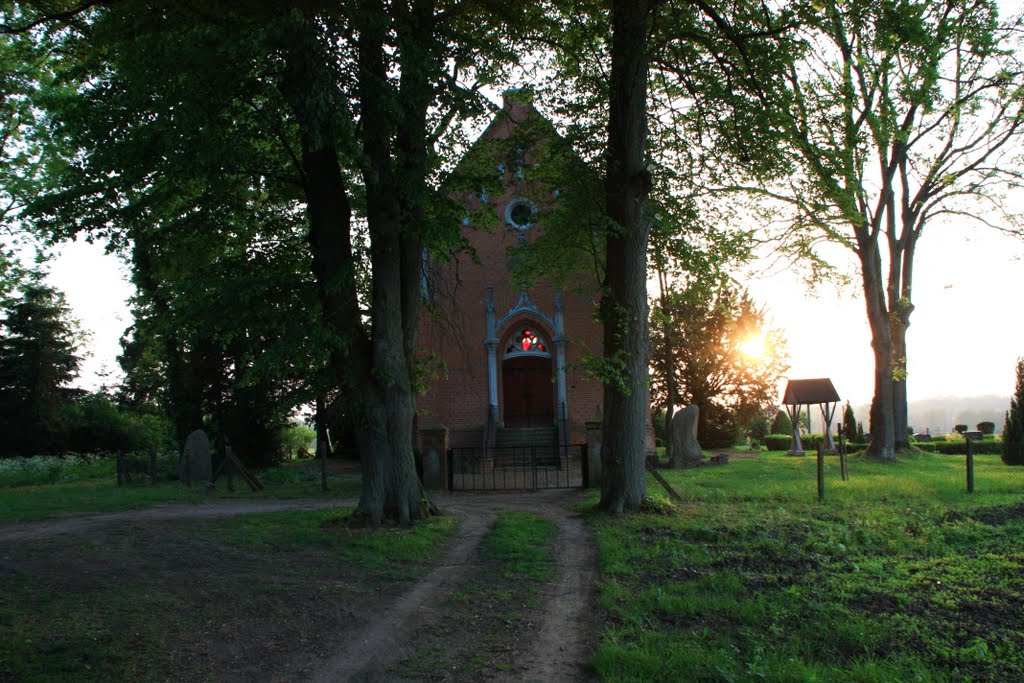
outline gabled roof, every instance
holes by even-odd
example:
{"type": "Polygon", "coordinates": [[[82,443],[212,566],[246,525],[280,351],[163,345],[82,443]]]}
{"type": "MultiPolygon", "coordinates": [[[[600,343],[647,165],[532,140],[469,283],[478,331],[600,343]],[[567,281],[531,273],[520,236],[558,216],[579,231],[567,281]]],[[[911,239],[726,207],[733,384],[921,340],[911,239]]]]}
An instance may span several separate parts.
{"type": "Polygon", "coordinates": [[[787,405],[802,405],[838,402],[840,398],[830,379],[826,378],[789,380],[786,387],[782,404],[787,405]]]}

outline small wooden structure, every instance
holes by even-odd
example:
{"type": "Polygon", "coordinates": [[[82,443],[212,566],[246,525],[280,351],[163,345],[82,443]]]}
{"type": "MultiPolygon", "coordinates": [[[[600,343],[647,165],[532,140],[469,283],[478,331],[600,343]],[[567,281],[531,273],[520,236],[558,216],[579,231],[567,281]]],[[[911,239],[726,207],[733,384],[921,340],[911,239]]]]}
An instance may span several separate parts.
{"type": "Polygon", "coordinates": [[[840,398],[829,377],[811,379],[789,380],[786,387],[782,403],[786,408],[792,423],[791,455],[804,455],[799,433],[799,419],[804,405],[809,412],[811,405],[819,405],[824,423],[823,436],[824,440],[823,447],[826,452],[835,452],[836,450],[831,434],[831,425],[840,398]]]}

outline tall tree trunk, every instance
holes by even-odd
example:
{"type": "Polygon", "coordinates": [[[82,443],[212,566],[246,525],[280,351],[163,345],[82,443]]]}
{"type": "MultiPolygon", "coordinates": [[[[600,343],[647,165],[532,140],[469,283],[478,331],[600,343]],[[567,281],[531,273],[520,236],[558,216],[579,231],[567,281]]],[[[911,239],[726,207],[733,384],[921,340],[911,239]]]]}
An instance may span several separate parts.
{"type": "Polygon", "coordinates": [[[894,437],[895,433],[893,406],[894,398],[889,316],[886,301],[877,242],[862,243],[864,245],[859,252],[862,268],[862,277],[875,361],[874,378],[874,392],[870,412],[870,428],[871,440],[868,451],[870,455],[888,460],[895,457],[894,437]]]}
{"type": "Polygon", "coordinates": [[[605,185],[606,211],[610,225],[606,240],[606,269],[601,311],[604,327],[604,353],[609,362],[605,379],[602,436],[603,481],[600,508],[614,512],[639,508],[646,496],[645,458],[648,405],[649,345],[647,291],[647,253],[650,225],[648,199],[651,182],[644,163],[647,138],[646,99],[649,63],[648,42],[657,0],[615,0],[612,4],[612,38],[607,160],[605,185]]]}
{"type": "MultiPolygon", "coordinates": [[[[417,238],[425,181],[425,117],[429,101],[425,57],[416,38],[432,34],[433,5],[429,0],[416,2],[412,11],[416,17],[397,16],[395,23],[399,38],[402,68],[400,102],[391,102],[384,45],[389,18],[380,0],[366,0],[359,40],[359,88],[361,104],[365,183],[373,281],[372,307],[374,400],[381,402],[372,413],[383,420],[384,432],[379,434],[372,464],[363,471],[364,483],[357,511],[377,522],[390,516],[405,524],[426,514],[412,448],[415,398],[411,377],[419,309],[419,244],[417,238]]],[[[392,10],[399,14],[405,10],[395,5],[392,10]]]]}

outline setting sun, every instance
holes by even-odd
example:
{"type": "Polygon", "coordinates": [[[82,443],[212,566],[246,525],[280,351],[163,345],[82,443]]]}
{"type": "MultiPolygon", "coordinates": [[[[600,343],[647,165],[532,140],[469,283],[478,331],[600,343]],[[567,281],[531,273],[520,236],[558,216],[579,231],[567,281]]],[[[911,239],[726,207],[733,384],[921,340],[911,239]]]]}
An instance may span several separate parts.
{"type": "Polygon", "coordinates": [[[752,360],[762,360],[766,358],[768,354],[768,348],[767,339],[765,333],[761,332],[747,337],[739,346],[740,352],[746,357],[752,360]]]}

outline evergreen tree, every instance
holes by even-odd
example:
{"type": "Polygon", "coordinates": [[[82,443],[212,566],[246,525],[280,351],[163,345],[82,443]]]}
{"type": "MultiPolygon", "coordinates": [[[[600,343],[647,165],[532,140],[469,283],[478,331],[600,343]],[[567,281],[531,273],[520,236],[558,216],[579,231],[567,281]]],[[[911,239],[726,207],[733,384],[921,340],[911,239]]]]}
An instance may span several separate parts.
{"type": "Polygon", "coordinates": [[[771,433],[789,435],[792,433],[792,421],[786,411],[782,410],[778,410],[771,425],[771,433]]]}
{"type": "Polygon", "coordinates": [[[38,274],[21,287],[20,294],[9,306],[0,327],[0,432],[6,436],[0,446],[0,457],[58,452],[63,447],[62,405],[71,398],[70,382],[76,377],[80,361],[77,351],[78,333],[62,293],[40,281],[38,274]]]}
{"type": "Polygon", "coordinates": [[[1003,442],[1002,461],[1008,465],[1024,465],[1024,358],[1019,358],[1016,367],[1016,385],[1015,392],[1011,400],[1010,409],[1006,414],[1005,424],[1002,436],[1003,442]]]}
{"type": "Polygon", "coordinates": [[[843,420],[843,427],[845,438],[849,441],[856,440],[858,435],[857,423],[855,414],[848,400],[844,409],[843,420]]]}

